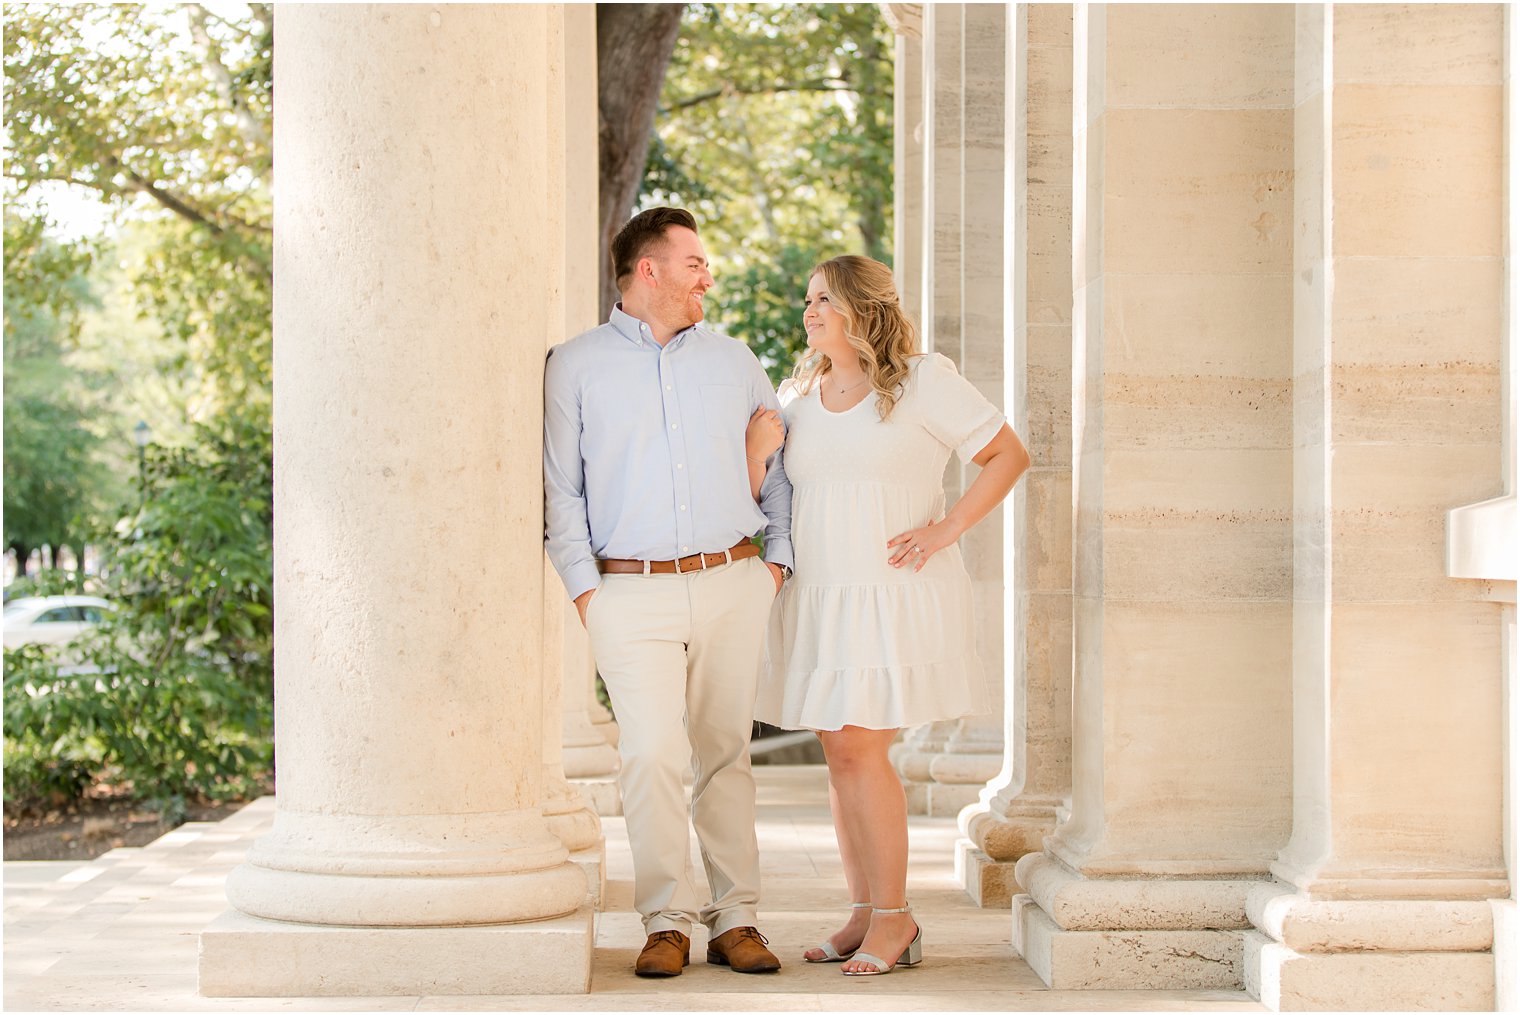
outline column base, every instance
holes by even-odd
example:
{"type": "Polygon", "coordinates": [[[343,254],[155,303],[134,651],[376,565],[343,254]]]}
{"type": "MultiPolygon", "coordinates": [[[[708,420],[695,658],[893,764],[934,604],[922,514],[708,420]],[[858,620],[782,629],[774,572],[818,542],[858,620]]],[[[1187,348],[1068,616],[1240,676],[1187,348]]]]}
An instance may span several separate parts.
{"type": "Polygon", "coordinates": [[[965,784],[929,782],[925,785],[925,809],[922,813],[932,817],[956,817],[965,807],[978,802],[985,783],[965,784]]]}
{"type": "Polygon", "coordinates": [[[1241,932],[1229,930],[1107,930],[1079,931],[1061,930],[1029,895],[1018,895],[1013,898],[1013,947],[1051,989],[1240,989],[1243,969],[1241,932]]]}
{"type": "Polygon", "coordinates": [[[1246,990],[1274,1010],[1343,1009],[1376,1010],[1494,1010],[1496,989],[1494,906],[1488,899],[1323,899],[1304,894],[1278,883],[1258,886],[1247,901],[1254,929],[1246,935],[1246,990]]]}
{"type": "Polygon", "coordinates": [[[995,861],[968,839],[958,839],[955,848],[955,871],[957,879],[974,902],[981,908],[1003,908],[1009,906],[1013,897],[1019,891],[1014,872],[1015,861],[995,861]]]}
{"type": "Polygon", "coordinates": [[[596,814],[602,817],[619,816],[623,813],[616,773],[592,778],[574,778],[567,780],[587,798],[596,814]]]}
{"type": "Polygon", "coordinates": [[[588,992],[594,940],[593,909],[585,905],[571,915],[541,922],[460,927],[380,928],[305,925],[262,920],[232,910],[217,918],[200,936],[199,992],[206,997],[272,997],[567,994],[588,992]]]}
{"type": "Polygon", "coordinates": [[[569,858],[570,862],[581,868],[586,877],[588,888],[586,902],[594,909],[600,911],[605,894],[605,859],[606,855],[605,838],[599,837],[596,843],[584,849],[570,853],[569,858]]]}
{"type": "Polygon", "coordinates": [[[1245,986],[1249,994],[1273,1011],[1341,1010],[1386,1011],[1494,1011],[1494,962],[1490,953],[1418,952],[1300,953],[1255,930],[1244,934],[1245,986]]]}
{"type": "Polygon", "coordinates": [[[958,824],[964,838],[957,842],[956,869],[958,878],[971,897],[981,907],[1009,905],[1013,896],[1026,890],[1018,884],[1014,867],[1024,856],[1041,851],[1045,838],[1055,830],[1058,801],[1048,798],[1018,798],[1005,802],[995,794],[991,801],[970,806],[959,813],[958,824]]]}
{"type": "Polygon", "coordinates": [[[1513,899],[1500,899],[1489,902],[1493,910],[1494,936],[1492,951],[1496,975],[1495,994],[1495,1011],[1520,1011],[1520,905],[1513,899]]]}

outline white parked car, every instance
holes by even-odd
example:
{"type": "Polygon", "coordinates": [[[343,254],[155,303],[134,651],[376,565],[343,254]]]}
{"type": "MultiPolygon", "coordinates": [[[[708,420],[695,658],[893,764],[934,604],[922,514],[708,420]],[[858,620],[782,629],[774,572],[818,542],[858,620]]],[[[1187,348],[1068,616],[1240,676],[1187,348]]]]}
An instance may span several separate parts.
{"type": "Polygon", "coordinates": [[[104,618],[105,613],[115,608],[106,600],[89,596],[65,595],[58,596],[18,598],[6,604],[3,611],[3,643],[5,648],[10,649],[33,643],[58,644],[68,642],[104,618]]]}

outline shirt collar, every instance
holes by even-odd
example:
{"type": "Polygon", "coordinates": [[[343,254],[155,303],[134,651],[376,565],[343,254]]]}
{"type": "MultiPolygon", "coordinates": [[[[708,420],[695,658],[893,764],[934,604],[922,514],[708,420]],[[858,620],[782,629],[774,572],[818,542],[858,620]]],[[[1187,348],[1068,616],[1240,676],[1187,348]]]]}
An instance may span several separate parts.
{"type": "MultiPolygon", "coordinates": [[[[625,312],[620,302],[614,305],[609,322],[623,337],[637,345],[645,342],[658,348],[658,344],[654,342],[643,321],[625,312]]],[[[694,324],[676,334],[665,347],[670,348],[695,331],[698,326],[694,324]]]]}

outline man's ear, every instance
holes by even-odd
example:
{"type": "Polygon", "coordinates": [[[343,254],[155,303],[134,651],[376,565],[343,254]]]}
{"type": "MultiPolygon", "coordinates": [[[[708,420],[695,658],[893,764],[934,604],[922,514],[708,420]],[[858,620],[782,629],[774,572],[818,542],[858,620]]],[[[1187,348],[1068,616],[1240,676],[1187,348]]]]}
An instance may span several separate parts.
{"type": "Polygon", "coordinates": [[[644,257],[639,259],[636,266],[636,273],[639,278],[652,286],[658,285],[655,277],[653,261],[651,257],[644,257]]]}

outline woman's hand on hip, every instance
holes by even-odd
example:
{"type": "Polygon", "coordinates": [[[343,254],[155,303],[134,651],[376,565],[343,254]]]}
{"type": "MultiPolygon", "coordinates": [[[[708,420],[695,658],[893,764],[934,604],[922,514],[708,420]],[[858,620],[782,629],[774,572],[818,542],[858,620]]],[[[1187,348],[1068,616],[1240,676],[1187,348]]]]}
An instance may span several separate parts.
{"type": "Polygon", "coordinates": [[[924,565],[934,554],[955,542],[959,535],[947,521],[942,520],[926,526],[908,530],[892,538],[887,544],[890,553],[888,563],[894,567],[911,566],[915,572],[921,571],[924,565]]]}

